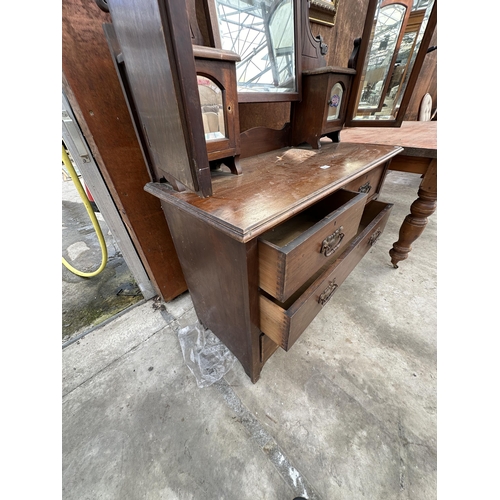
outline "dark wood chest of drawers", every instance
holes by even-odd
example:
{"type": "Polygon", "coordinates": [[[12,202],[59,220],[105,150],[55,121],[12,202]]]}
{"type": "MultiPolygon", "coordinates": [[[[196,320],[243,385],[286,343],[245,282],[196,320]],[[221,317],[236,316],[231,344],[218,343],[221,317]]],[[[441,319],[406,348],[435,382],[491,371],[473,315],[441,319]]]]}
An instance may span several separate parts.
{"type": "Polygon", "coordinates": [[[382,233],[392,206],[377,200],[391,158],[400,152],[401,148],[389,146],[365,146],[343,143],[330,143],[317,150],[306,148],[285,148],[242,160],[245,175],[237,176],[222,173],[213,179],[213,197],[203,199],[192,193],[173,191],[167,184],[149,183],[145,189],[159,198],[166,216],[199,320],[206,327],[212,330],[235,354],[252,380],[257,381],[264,363],[280,345],[285,351],[290,348],[382,233]]]}

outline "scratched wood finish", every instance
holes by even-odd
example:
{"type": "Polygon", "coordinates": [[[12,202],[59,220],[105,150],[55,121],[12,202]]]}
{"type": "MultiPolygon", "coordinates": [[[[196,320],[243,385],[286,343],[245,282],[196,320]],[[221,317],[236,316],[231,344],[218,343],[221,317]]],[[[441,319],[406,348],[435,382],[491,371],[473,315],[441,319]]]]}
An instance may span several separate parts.
{"type": "Polygon", "coordinates": [[[260,327],[263,332],[286,351],[290,349],[317,314],[321,311],[324,304],[320,303],[321,297],[328,301],[351,272],[380,236],[384,229],[393,205],[372,200],[365,208],[357,236],[353,239],[340,256],[332,263],[326,266],[315,275],[285,303],[281,303],[268,296],[261,294],[260,299],[260,327]]]}
{"type": "Polygon", "coordinates": [[[62,53],[63,87],[113,199],[127,228],[155,290],[167,301],[173,299],[187,289],[167,224],[161,209],[160,203],[143,190],[144,185],[151,180],[115,69],[101,25],[110,21],[110,16],[102,11],[93,1],[75,0],[62,0],[62,53]]]}
{"type": "Polygon", "coordinates": [[[240,160],[243,175],[236,176],[229,175],[213,178],[214,196],[203,199],[192,193],[177,193],[164,184],[150,183],[144,187],[150,193],[167,202],[195,215],[239,241],[248,241],[315,203],[376,167],[384,163],[403,150],[399,147],[380,145],[361,145],[341,142],[327,144],[319,150],[296,148],[287,148],[240,160]]]}
{"type": "Polygon", "coordinates": [[[437,121],[429,121],[425,122],[417,121],[404,121],[400,128],[378,128],[362,129],[355,127],[342,130],[340,136],[342,142],[392,145],[397,145],[405,148],[401,155],[429,158],[437,158],[437,121]]]}
{"type": "Polygon", "coordinates": [[[134,101],[140,122],[139,127],[144,130],[154,168],[159,172],[163,171],[202,196],[211,196],[210,168],[206,149],[200,103],[187,9],[185,2],[163,2],[159,0],[141,0],[140,6],[135,0],[108,0],[114,28],[121,48],[134,101]]]}
{"type": "MultiPolygon", "coordinates": [[[[253,382],[258,380],[263,365],[259,324],[257,239],[245,244],[238,242],[205,223],[199,218],[185,212],[174,205],[162,202],[163,207],[185,275],[195,310],[201,323],[212,331],[231,351],[238,359],[253,382]]],[[[267,355],[270,347],[267,342],[265,347],[267,355]]]]}
{"type": "Polygon", "coordinates": [[[329,261],[333,261],[356,234],[365,204],[366,194],[343,190],[339,190],[303,212],[268,231],[259,237],[259,287],[283,303],[311,276],[329,261]],[[323,240],[337,231],[337,236],[334,240],[335,250],[330,253],[323,249],[323,240]]]}

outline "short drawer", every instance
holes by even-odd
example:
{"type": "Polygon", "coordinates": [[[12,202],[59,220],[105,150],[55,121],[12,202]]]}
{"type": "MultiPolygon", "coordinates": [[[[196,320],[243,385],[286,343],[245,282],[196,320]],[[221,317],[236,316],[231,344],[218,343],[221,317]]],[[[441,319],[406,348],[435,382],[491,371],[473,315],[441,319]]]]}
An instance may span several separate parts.
{"type": "Polygon", "coordinates": [[[387,164],[382,164],[344,186],[345,189],[355,192],[358,192],[367,194],[367,201],[369,201],[377,196],[380,191],[386,172],[387,164]]]}
{"type": "Polygon", "coordinates": [[[259,287],[283,303],[320,268],[337,257],[348,243],[356,234],[366,200],[366,195],[341,189],[295,216],[261,235],[258,240],[259,254],[259,287]]]}
{"type": "Polygon", "coordinates": [[[388,218],[393,205],[372,200],[365,208],[359,227],[359,232],[342,253],[333,263],[322,268],[290,298],[283,303],[261,292],[260,301],[260,329],[273,341],[287,351],[295,342],[322,308],[330,299],[339,287],[383,232],[388,218]]]}

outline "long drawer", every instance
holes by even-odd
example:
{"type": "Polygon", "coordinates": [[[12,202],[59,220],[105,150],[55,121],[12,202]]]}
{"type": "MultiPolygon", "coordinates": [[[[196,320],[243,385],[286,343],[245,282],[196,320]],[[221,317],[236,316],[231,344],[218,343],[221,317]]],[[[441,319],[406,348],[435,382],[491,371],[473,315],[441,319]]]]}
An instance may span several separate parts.
{"type": "Polygon", "coordinates": [[[261,235],[258,240],[259,252],[259,287],[281,302],[286,301],[307,279],[327,263],[333,261],[356,234],[366,200],[366,194],[341,189],[290,219],[261,235]]]}
{"type": "Polygon", "coordinates": [[[383,164],[366,173],[344,186],[345,189],[355,192],[358,192],[367,194],[367,202],[377,197],[380,190],[387,171],[387,164],[383,164]]]}
{"type": "Polygon", "coordinates": [[[322,308],[330,299],[339,287],[383,232],[388,218],[393,205],[371,200],[366,206],[359,225],[358,233],[343,252],[333,263],[322,268],[313,276],[291,297],[285,302],[280,302],[272,297],[261,292],[260,299],[260,330],[287,352],[322,308]]]}

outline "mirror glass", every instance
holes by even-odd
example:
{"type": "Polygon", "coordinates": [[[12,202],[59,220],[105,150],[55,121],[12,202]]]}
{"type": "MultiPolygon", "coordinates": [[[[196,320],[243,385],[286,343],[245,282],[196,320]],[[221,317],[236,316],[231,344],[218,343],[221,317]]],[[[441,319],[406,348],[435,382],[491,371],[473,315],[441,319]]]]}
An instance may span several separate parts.
{"type": "Polygon", "coordinates": [[[328,106],[329,106],[328,110],[327,121],[332,121],[338,119],[340,111],[342,101],[343,89],[342,85],[340,83],[336,83],[332,88],[328,102],[328,106]]]}
{"type": "Polygon", "coordinates": [[[223,103],[223,92],[210,78],[201,75],[197,75],[198,86],[205,136],[206,140],[226,138],[225,125],[225,121],[223,103]]]}
{"type": "Polygon", "coordinates": [[[284,93],[297,92],[295,72],[295,58],[294,35],[295,31],[294,14],[294,0],[216,0],[217,11],[222,49],[233,51],[240,55],[241,59],[236,65],[238,92],[255,93],[259,92],[274,93],[284,93]]]}
{"type": "Polygon", "coordinates": [[[397,4],[395,5],[388,5],[380,9],[372,31],[372,45],[367,58],[364,70],[364,80],[361,89],[361,95],[358,107],[358,110],[377,110],[380,106],[381,98],[387,78],[401,30],[406,10],[406,6],[397,4]]]}
{"type": "Polygon", "coordinates": [[[388,4],[387,0],[382,0],[383,6],[376,9],[369,47],[362,74],[362,78],[357,100],[357,109],[354,120],[395,120],[425,31],[432,8],[435,0],[417,0],[409,3],[412,8],[406,22],[407,7],[399,3],[388,4]]]}

